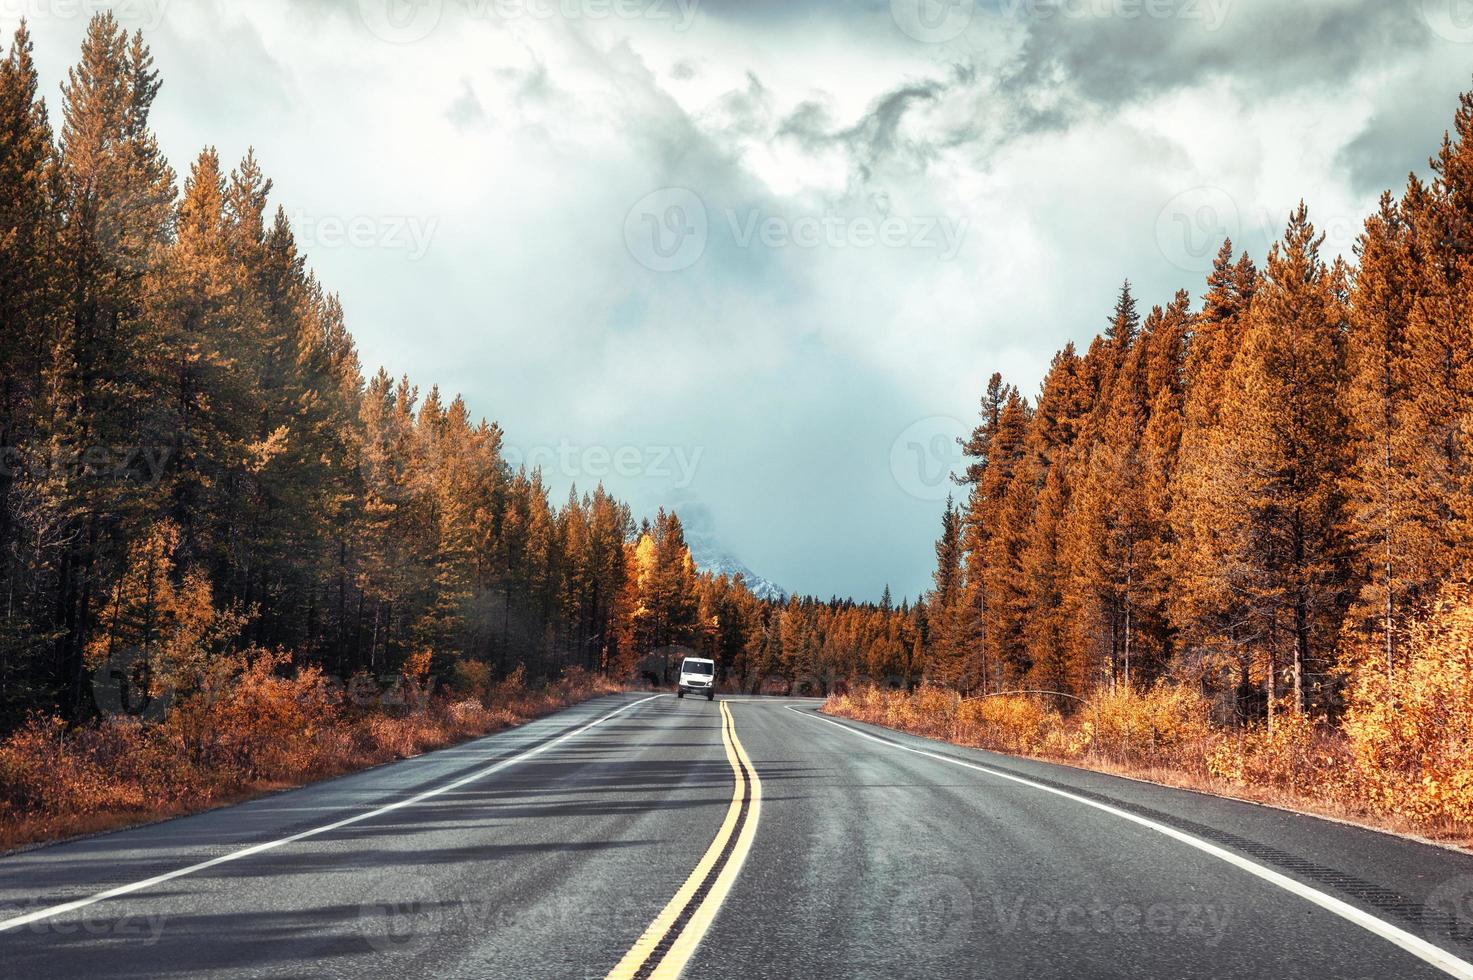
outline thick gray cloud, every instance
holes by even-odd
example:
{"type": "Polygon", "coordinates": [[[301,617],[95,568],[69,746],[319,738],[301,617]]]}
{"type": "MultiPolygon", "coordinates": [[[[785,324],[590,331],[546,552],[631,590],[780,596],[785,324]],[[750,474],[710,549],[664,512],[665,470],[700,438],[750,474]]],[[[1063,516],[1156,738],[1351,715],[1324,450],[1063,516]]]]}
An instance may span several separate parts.
{"type": "Polygon", "coordinates": [[[1469,79],[1455,71],[1421,72],[1389,82],[1377,96],[1374,110],[1363,130],[1342,148],[1339,158],[1356,190],[1370,195],[1387,189],[1399,194],[1404,187],[1409,173],[1415,172],[1425,177],[1430,158],[1440,146],[1443,135],[1451,129],[1459,92],[1470,87],[1469,79]]]}
{"type": "Polygon", "coordinates": [[[1000,1],[1000,10],[1035,10],[1039,13],[999,14],[1027,20],[1027,37],[1009,85],[1035,89],[1065,83],[1091,103],[1110,108],[1223,75],[1244,89],[1264,98],[1287,93],[1302,85],[1336,85],[1365,71],[1396,62],[1427,45],[1430,33],[1415,4],[1384,0],[1309,0],[1292,3],[1251,3],[1246,0],[1085,0],[1055,4],[1000,1]],[[1122,12],[1117,15],[1086,17],[1067,14],[1072,8],[1122,12]]]}
{"type": "MultiPolygon", "coordinates": [[[[209,142],[230,159],[255,144],[323,282],[340,291],[366,363],[465,394],[474,411],[499,420],[513,449],[545,469],[556,494],[601,480],[647,510],[676,497],[703,501],[742,562],[791,590],[876,597],[886,583],[911,596],[927,586],[952,437],[969,429],[984,380],[994,369],[1031,391],[1058,346],[1088,342],[1127,275],[1149,305],[1200,283],[1222,234],[1259,253],[1301,196],[1343,250],[1379,191],[1424,164],[1468,79],[1469,46],[1455,22],[1425,19],[1430,0],[960,0],[940,29],[903,0],[656,0],[618,9],[600,0],[135,0],[166,81],[154,122],[177,168],[209,142]]],[[[86,23],[27,0],[49,89],[61,80],[86,23]]]]}

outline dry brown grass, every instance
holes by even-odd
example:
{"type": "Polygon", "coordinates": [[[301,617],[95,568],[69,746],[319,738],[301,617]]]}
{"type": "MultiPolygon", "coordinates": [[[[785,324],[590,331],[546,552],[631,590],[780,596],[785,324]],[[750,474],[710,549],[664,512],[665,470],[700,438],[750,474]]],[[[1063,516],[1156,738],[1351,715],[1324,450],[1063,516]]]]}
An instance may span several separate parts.
{"type": "Polygon", "coordinates": [[[423,673],[429,662],[411,663],[403,688],[411,694],[393,705],[346,696],[313,667],[288,675],[284,656],[258,654],[224,666],[211,684],[183,699],[161,722],[115,717],[85,727],[70,727],[55,718],[35,718],[0,743],[0,851],[195,812],[268,792],[419,754],[516,725],[581,701],[623,688],[575,669],[556,684],[529,688],[520,672],[494,687],[473,669],[445,695],[427,696],[423,673]]]}
{"type": "MultiPolygon", "coordinates": [[[[909,693],[869,688],[830,698],[824,712],[962,745],[1033,758],[1309,813],[1460,846],[1473,844],[1473,825],[1464,818],[1462,797],[1446,793],[1447,806],[1430,806],[1427,793],[1398,795],[1383,788],[1425,780],[1414,772],[1373,769],[1368,779],[1367,746],[1374,744],[1347,724],[1345,730],[1319,723],[1286,710],[1271,733],[1264,726],[1229,732],[1210,724],[1207,702],[1186,688],[1162,685],[1147,691],[1118,690],[1098,694],[1067,718],[1035,697],[1017,696],[964,702],[955,692],[928,687],[909,693]]],[[[1423,733],[1442,748],[1432,753],[1446,785],[1464,786],[1473,767],[1473,756],[1465,755],[1454,765],[1446,749],[1447,725],[1423,733]]],[[[1405,757],[1422,757],[1403,742],[1397,750],[1405,757]]],[[[1457,709],[1447,709],[1445,687],[1443,711],[1457,719],[1457,709]]],[[[1363,704],[1351,718],[1366,718],[1363,704]]]]}

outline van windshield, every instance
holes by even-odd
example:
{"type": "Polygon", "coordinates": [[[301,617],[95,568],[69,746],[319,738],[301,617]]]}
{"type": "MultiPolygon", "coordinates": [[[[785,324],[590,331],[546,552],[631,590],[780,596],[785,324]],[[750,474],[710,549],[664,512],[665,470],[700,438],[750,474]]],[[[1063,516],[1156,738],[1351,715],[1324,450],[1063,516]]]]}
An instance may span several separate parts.
{"type": "Polygon", "coordinates": [[[713,665],[708,663],[690,662],[688,661],[683,664],[682,671],[688,674],[711,675],[713,672],[713,665]]]}

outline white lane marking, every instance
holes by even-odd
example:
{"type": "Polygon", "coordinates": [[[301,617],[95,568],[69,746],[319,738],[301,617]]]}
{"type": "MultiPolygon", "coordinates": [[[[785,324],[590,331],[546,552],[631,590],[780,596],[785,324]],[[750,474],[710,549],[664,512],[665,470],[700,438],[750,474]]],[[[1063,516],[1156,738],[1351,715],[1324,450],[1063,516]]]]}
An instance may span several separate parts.
{"type": "Polygon", "coordinates": [[[653,695],[623,706],[555,739],[442,786],[428,790],[411,797],[279,839],[255,845],[147,879],[119,886],[79,899],[48,907],[0,921],[0,933],[34,922],[64,914],[113,898],[136,892],[222,864],[251,856],[417,804],[456,789],[539,754],[561,743],[584,733],[604,722],[636,706],[666,695],[653,695]]]}
{"type": "Polygon", "coordinates": [[[1448,975],[1467,980],[1473,980],[1473,964],[1457,957],[1445,950],[1345,902],[1237,854],[1169,826],[1109,805],[1000,770],[960,760],[936,753],[897,744],[813,713],[804,712],[787,705],[788,710],[834,726],[853,735],[896,749],[977,771],[1074,801],[1155,831],[1226,862],[1286,891],[1302,898],[1394,944],[1448,975]]]}

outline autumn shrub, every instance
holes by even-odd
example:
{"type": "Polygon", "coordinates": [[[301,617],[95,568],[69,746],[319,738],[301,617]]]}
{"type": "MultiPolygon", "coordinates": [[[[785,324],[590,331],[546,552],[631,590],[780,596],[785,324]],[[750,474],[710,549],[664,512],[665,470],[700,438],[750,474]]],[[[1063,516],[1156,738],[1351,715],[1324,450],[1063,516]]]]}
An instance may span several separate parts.
{"type": "Polygon", "coordinates": [[[460,730],[470,730],[494,716],[488,711],[482,703],[479,696],[470,698],[459,698],[448,703],[446,710],[453,724],[460,730]]]}
{"type": "Polygon", "coordinates": [[[451,676],[451,687],[457,694],[483,701],[491,686],[491,672],[490,665],[481,660],[459,659],[452,665],[451,676]]]}
{"type": "Polygon", "coordinates": [[[908,695],[872,686],[866,686],[830,696],[823,710],[835,715],[912,732],[915,715],[908,695]]]}
{"type": "Polygon", "coordinates": [[[955,692],[944,688],[926,685],[919,688],[908,697],[893,691],[887,702],[887,715],[905,721],[904,729],[927,737],[944,738],[953,737],[959,700],[955,692]]]}
{"type": "Polygon", "coordinates": [[[1355,805],[1346,791],[1348,760],[1344,736],[1323,720],[1293,709],[1292,704],[1285,700],[1276,712],[1274,725],[1256,724],[1234,732],[1222,732],[1207,749],[1204,760],[1206,773],[1240,787],[1279,791],[1294,796],[1313,796],[1323,800],[1355,805]]]}
{"type": "Polygon", "coordinates": [[[823,710],[827,713],[842,717],[868,721],[873,716],[870,701],[875,689],[868,687],[832,694],[826,702],[823,710]]]}
{"type": "Polygon", "coordinates": [[[1412,629],[1405,655],[1388,677],[1385,663],[1369,655],[1352,664],[1343,729],[1347,738],[1353,776],[1362,798],[1376,811],[1433,823],[1450,822],[1473,827],[1473,589],[1465,585],[1444,590],[1431,614],[1412,629]]]}
{"type": "Polygon", "coordinates": [[[515,669],[504,679],[491,687],[487,697],[487,704],[491,705],[513,703],[527,696],[525,665],[519,663],[515,669]]]}
{"type": "Polygon", "coordinates": [[[100,806],[132,806],[141,801],[141,793],[119,793],[97,761],[77,750],[75,739],[61,720],[36,717],[10,736],[0,748],[0,791],[10,812],[90,812],[100,806]]]}
{"type": "Polygon", "coordinates": [[[315,736],[322,728],[336,724],[340,699],[318,667],[311,666],[290,674],[284,672],[290,661],[286,655],[261,652],[237,659],[233,677],[226,684],[214,684],[186,699],[170,714],[164,726],[177,734],[189,759],[200,767],[225,773],[240,781],[281,778],[295,772],[313,772],[325,762],[315,736]]]}
{"type": "Polygon", "coordinates": [[[1182,685],[1162,681],[1144,690],[1125,685],[1102,689],[1091,695],[1077,715],[1080,727],[1079,736],[1072,741],[1071,748],[1074,753],[1094,752],[1116,761],[1149,764],[1194,763],[1201,758],[1203,744],[1210,734],[1210,702],[1197,691],[1182,685]]]}
{"type": "Polygon", "coordinates": [[[1033,754],[1043,750],[1051,732],[1058,730],[1063,723],[1059,713],[1046,706],[1038,697],[1023,695],[989,697],[963,702],[958,710],[957,725],[959,740],[1000,751],[1022,754],[1033,754]]]}
{"type": "Polygon", "coordinates": [[[587,690],[593,685],[593,677],[587,670],[580,666],[570,666],[564,671],[563,675],[554,685],[556,689],[564,693],[587,690]]]}
{"type": "MultiPolygon", "coordinates": [[[[268,786],[288,784],[413,755],[515,724],[583,699],[620,690],[619,686],[574,667],[556,682],[531,688],[520,670],[479,696],[467,696],[452,683],[447,696],[430,697],[429,656],[408,658],[402,672],[406,697],[371,697],[338,688],[316,666],[294,670],[285,654],[256,651],[215,658],[187,692],[173,699],[162,721],[113,716],[85,726],[71,726],[57,719],[36,717],[0,741],[0,848],[154,815],[187,811],[268,786]]],[[[365,675],[358,685],[377,684],[365,675]]],[[[475,670],[456,676],[482,677],[475,670]]]]}
{"type": "Polygon", "coordinates": [[[870,687],[857,687],[830,697],[824,709],[828,713],[893,728],[913,734],[1012,752],[1039,752],[1062,723],[1059,714],[1033,698],[1022,696],[963,700],[954,692],[941,687],[923,686],[912,692],[870,687]]]}

